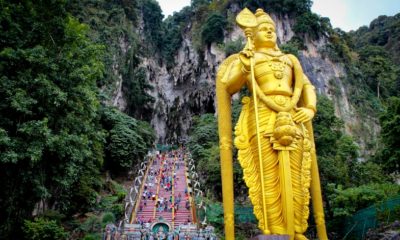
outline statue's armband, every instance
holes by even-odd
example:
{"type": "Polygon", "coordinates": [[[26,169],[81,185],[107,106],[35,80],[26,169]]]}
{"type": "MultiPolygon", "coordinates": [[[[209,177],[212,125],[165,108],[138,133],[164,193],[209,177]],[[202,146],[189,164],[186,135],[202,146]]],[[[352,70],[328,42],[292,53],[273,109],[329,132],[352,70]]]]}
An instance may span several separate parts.
{"type": "Polygon", "coordinates": [[[242,65],[239,59],[238,58],[238,54],[235,54],[230,56],[221,64],[217,74],[217,82],[218,80],[231,95],[239,91],[242,86],[243,86],[245,82],[245,78],[242,71],[242,65]]]}

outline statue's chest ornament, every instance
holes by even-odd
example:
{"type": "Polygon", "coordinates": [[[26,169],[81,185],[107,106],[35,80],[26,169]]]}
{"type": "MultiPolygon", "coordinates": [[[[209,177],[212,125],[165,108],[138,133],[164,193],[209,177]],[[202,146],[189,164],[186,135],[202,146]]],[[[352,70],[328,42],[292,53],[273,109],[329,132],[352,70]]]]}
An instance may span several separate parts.
{"type": "Polygon", "coordinates": [[[284,74],[283,74],[285,67],[285,63],[283,62],[278,58],[274,57],[269,61],[268,65],[273,72],[276,79],[282,79],[284,74]]]}

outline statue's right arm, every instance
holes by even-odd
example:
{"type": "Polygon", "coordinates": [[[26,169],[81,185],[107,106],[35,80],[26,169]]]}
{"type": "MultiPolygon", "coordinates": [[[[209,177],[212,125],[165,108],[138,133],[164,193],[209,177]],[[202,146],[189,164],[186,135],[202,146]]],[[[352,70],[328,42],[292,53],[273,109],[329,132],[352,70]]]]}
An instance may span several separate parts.
{"type": "Polygon", "coordinates": [[[243,67],[243,65],[239,59],[238,54],[236,54],[229,57],[222,63],[220,68],[221,68],[218,74],[217,80],[219,80],[224,89],[231,95],[235,94],[236,92],[240,91],[240,90],[246,82],[247,77],[249,74],[243,67]]]}

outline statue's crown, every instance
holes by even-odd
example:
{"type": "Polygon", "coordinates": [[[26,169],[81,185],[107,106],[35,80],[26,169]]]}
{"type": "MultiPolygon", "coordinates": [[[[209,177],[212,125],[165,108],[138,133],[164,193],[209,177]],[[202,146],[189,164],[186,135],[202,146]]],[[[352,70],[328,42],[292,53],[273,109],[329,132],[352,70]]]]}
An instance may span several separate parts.
{"type": "Polygon", "coordinates": [[[275,26],[275,23],[270,16],[266,13],[265,13],[263,9],[259,8],[258,10],[257,8],[255,15],[257,20],[257,24],[260,25],[262,23],[269,23],[275,26]]]}

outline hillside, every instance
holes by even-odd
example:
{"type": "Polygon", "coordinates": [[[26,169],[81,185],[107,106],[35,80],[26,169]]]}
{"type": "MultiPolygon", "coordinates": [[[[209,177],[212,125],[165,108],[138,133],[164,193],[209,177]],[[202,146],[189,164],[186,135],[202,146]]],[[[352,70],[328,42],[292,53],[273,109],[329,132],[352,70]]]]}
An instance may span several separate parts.
{"type": "Polygon", "coordinates": [[[362,27],[356,31],[352,31],[349,33],[353,40],[354,46],[356,48],[362,48],[363,46],[370,45],[383,47],[390,55],[395,63],[398,64],[400,63],[400,56],[397,54],[400,50],[400,14],[396,14],[395,16],[380,16],[371,22],[368,27],[362,27]]]}

